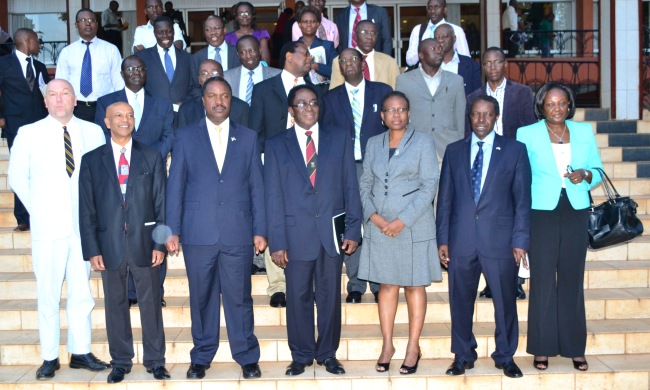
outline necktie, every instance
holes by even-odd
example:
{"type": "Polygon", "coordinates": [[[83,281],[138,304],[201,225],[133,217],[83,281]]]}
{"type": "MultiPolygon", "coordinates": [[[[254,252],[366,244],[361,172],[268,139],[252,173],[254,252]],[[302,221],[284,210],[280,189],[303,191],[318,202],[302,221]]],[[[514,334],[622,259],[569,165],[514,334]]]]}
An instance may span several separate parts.
{"type": "Polygon", "coordinates": [[[220,53],[220,48],[218,47],[215,48],[215,53],[214,60],[218,62],[220,65],[222,62],[222,61],[220,53]]]}
{"type": "Polygon", "coordinates": [[[367,60],[366,62],[367,55],[363,55],[362,58],[362,69],[363,75],[365,80],[370,81],[370,74],[368,65],[367,60]]]}
{"type": "Polygon", "coordinates": [[[135,119],[135,131],[137,131],[139,127],[140,122],[142,118],[142,108],[138,99],[138,93],[135,93],[134,96],[133,107],[135,119]]]}
{"type": "Polygon", "coordinates": [[[253,79],[254,71],[250,71],[248,72],[249,76],[246,91],[246,102],[247,102],[249,106],[251,105],[252,95],[254,84],[253,79]]]}
{"type": "Polygon", "coordinates": [[[80,83],[80,91],[83,96],[86,97],[91,94],[93,90],[92,79],[92,68],[91,55],[89,49],[89,47],[92,42],[87,42],[83,42],[87,47],[83,59],[82,63],[80,83]]]}
{"type": "Polygon", "coordinates": [[[355,48],[357,47],[356,32],[356,28],[359,21],[361,21],[360,9],[359,7],[355,7],[356,15],[355,19],[353,23],[352,31],[350,32],[351,36],[351,39],[352,47],[355,48]]]}
{"type": "Polygon", "coordinates": [[[169,54],[169,49],[164,49],[165,55],[164,53],[165,66],[165,70],[170,84],[172,80],[174,75],[174,67],[171,58],[169,54]]]}
{"type": "Polygon", "coordinates": [[[471,177],[472,185],[473,197],[475,204],[479,204],[478,203],[480,197],[481,189],[482,174],[483,162],[483,153],[482,146],[484,142],[478,140],[477,144],[479,148],[474,160],[471,171],[471,177]]]}
{"type": "Polygon", "coordinates": [[[69,177],[71,177],[75,169],[75,165],[73,152],[71,144],[71,139],[68,131],[66,126],[63,126],[64,134],[64,143],[66,163],[66,170],[69,177]]]}
{"type": "Polygon", "coordinates": [[[437,26],[435,25],[433,25],[429,27],[430,31],[430,38],[434,39],[434,32],[437,26]]]}
{"type": "Polygon", "coordinates": [[[34,72],[32,66],[32,60],[31,56],[26,58],[27,63],[26,70],[26,80],[29,86],[30,90],[34,90],[35,81],[35,77],[34,72]]]}
{"type": "Polygon", "coordinates": [[[317,31],[318,35],[317,33],[318,38],[322,39],[323,40],[327,40],[327,36],[326,31],[322,24],[321,24],[318,29],[317,31]]]}
{"type": "Polygon", "coordinates": [[[357,99],[356,95],[359,91],[359,89],[351,89],[352,97],[352,110],[354,123],[355,137],[354,148],[355,160],[361,160],[360,139],[360,135],[362,120],[362,113],[360,101],[357,99]]]}
{"type": "Polygon", "coordinates": [[[313,131],[306,131],[305,133],[307,137],[306,146],[306,163],[308,172],[312,187],[315,187],[316,177],[317,157],[316,149],[313,140],[311,136],[313,131]]]}
{"type": "Polygon", "coordinates": [[[124,201],[125,199],[126,193],[129,174],[129,165],[127,160],[125,156],[126,148],[123,147],[120,151],[120,156],[118,165],[118,179],[120,186],[121,191],[124,201]]]}

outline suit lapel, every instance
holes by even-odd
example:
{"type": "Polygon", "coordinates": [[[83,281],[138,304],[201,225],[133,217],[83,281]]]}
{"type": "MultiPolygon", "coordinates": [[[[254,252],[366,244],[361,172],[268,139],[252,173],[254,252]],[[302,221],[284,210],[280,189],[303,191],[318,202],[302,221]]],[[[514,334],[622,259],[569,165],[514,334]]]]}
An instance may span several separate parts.
{"type": "Polygon", "coordinates": [[[295,131],[295,127],[292,127],[286,131],[285,144],[289,155],[294,162],[296,166],[301,174],[300,176],[311,186],[307,169],[298,141],[295,131]]]}
{"type": "Polygon", "coordinates": [[[207,121],[206,116],[202,118],[198,125],[199,127],[197,137],[197,141],[201,146],[208,159],[211,163],[211,165],[215,172],[219,175],[221,174],[219,170],[209,137],[207,125],[207,121]]]}
{"type": "Polygon", "coordinates": [[[174,49],[176,58],[176,65],[174,68],[174,75],[171,82],[172,85],[177,78],[178,77],[180,77],[179,72],[176,72],[180,69],[186,69],[186,64],[184,64],[184,58],[181,54],[181,50],[177,49],[173,44],[172,47],[174,49]]]}
{"type": "Polygon", "coordinates": [[[461,170],[465,176],[469,191],[468,191],[470,198],[474,199],[472,194],[471,171],[470,161],[471,157],[471,143],[472,137],[470,136],[465,139],[463,146],[462,152],[459,156],[460,160],[460,164],[461,170]]]}
{"type": "MultiPolygon", "coordinates": [[[[347,92],[345,85],[344,84],[338,93],[339,94],[338,99],[342,104],[341,105],[343,108],[343,112],[346,117],[347,122],[353,124],[352,128],[353,132],[351,135],[354,136],[354,119],[352,109],[347,92]]],[[[336,115],[336,112],[331,114],[336,115]]],[[[367,94],[366,92],[366,96],[368,96],[367,94]]]]}
{"type": "Polygon", "coordinates": [[[321,125],[319,128],[319,135],[317,156],[318,156],[317,168],[316,177],[316,187],[321,180],[318,179],[323,175],[326,166],[328,166],[327,161],[329,157],[329,153],[331,149],[330,145],[331,143],[331,134],[327,131],[323,131],[323,127],[321,125]]]}
{"type": "Polygon", "coordinates": [[[140,167],[143,165],[143,156],[137,143],[132,141],[131,158],[129,162],[129,178],[127,184],[127,199],[134,182],[137,182],[139,174],[141,171],[140,167]]]}
{"type": "Polygon", "coordinates": [[[226,168],[230,165],[229,161],[239,154],[234,150],[238,144],[236,143],[237,137],[239,134],[239,130],[235,122],[234,123],[231,119],[229,127],[229,139],[227,140],[227,144],[226,153],[224,158],[224,162],[221,171],[221,175],[224,175],[226,168]]]}
{"type": "Polygon", "coordinates": [[[113,182],[113,186],[115,190],[119,195],[120,200],[122,195],[118,180],[117,174],[117,170],[114,158],[111,141],[109,140],[105,146],[103,150],[102,156],[102,160],[105,168],[108,174],[109,180],[113,182]]]}
{"type": "MultiPolygon", "coordinates": [[[[27,82],[26,77],[24,77],[23,72],[23,68],[15,52],[11,54],[13,57],[13,62],[15,70],[16,73],[21,76],[22,82],[28,91],[29,89],[29,85],[27,82]]],[[[38,86],[38,76],[36,73],[35,88],[39,87],[38,86]]],[[[34,68],[36,68],[35,65],[34,68]]]]}
{"type": "Polygon", "coordinates": [[[153,62],[155,67],[158,68],[158,71],[161,72],[162,78],[170,84],[171,84],[168,79],[167,76],[165,69],[164,64],[163,64],[157,49],[157,45],[152,47],[150,52],[149,54],[154,57],[154,61],[153,62]]]}
{"type": "MultiPolygon", "coordinates": [[[[139,130],[141,126],[145,121],[153,110],[153,104],[154,106],[153,97],[145,92],[144,97],[144,106],[142,110],[142,116],[137,130],[135,131],[139,130]]],[[[144,88],[140,91],[144,93],[144,88]]]]}
{"type": "Polygon", "coordinates": [[[373,106],[372,100],[376,93],[374,87],[369,83],[371,82],[365,81],[366,89],[364,97],[364,109],[362,115],[362,128],[364,123],[367,123],[368,116],[371,115],[373,109],[372,104],[373,106]]]}
{"type": "Polygon", "coordinates": [[[491,153],[490,162],[488,168],[486,177],[483,186],[482,194],[486,189],[488,189],[498,167],[502,159],[503,154],[508,152],[501,149],[505,146],[502,143],[502,137],[495,133],[494,144],[491,153]]]}

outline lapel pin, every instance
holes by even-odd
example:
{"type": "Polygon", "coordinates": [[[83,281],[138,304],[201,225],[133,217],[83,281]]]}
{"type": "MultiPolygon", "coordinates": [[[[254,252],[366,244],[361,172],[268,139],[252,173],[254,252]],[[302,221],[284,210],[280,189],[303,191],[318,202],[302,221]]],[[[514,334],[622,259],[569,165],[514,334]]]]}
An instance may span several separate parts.
{"type": "Polygon", "coordinates": [[[498,147],[497,145],[496,150],[501,150],[501,147],[498,147]]]}
{"type": "Polygon", "coordinates": [[[235,137],[231,137],[231,141],[234,141],[232,142],[236,141],[236,138],[235,137]]]}

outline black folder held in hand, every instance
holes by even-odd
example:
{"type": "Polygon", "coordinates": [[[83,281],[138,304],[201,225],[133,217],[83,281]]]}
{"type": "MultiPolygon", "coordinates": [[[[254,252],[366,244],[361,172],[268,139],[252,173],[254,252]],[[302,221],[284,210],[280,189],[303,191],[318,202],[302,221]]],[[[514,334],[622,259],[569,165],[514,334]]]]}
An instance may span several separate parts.
{"type": "Polygon", "coordinates": [[[334,237],[335,246],[338,254],[342,253],[341,252],[341,247],[343,243],[344,239],[345,229],[345,224],[346,212],[338,214],[332,217],[332,229],[334,237]]]}

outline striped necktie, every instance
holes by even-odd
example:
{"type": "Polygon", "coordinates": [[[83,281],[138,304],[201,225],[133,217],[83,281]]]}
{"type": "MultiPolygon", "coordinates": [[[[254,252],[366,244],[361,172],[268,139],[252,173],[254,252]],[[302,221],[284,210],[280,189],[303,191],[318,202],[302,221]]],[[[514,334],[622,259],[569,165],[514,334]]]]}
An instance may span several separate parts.
{"type": "Polygon", "coordinates": [[[32,66],[32,60],[31,56],[26,58],[27,63],[26,70],[26,80],[28,84],[31,91],[35,90],[34,89],[35,83],[35,77],[34,72],[32,66]]]}
{"type": "Polygon", "coordinates": [[[92,66],[91,55],[89,49],[91,42],[82,42],[87,46],[82,62],[81,74],[80,81],[80,90],[81,94],[85,97],[89,96],[93,92],[92,77],[92,66]]]}
{"type": "Polygon", "coordinates": [[[253,79],[254,71],[250,70],[248,73],[249,77],[246,90],[246,102],[247,102],[249,106],[251,105],[252,95],[254,84],[253,79]]]}
{"type": "Polygon", "coordinates": [[[306,131],[305,133],[307,137],[306,146],[306,164],[309,176],[310,181],[313,187],[315,187],[316,177],[317,159],[317,155],[315,146],[314,142],[312,138],[312,131],[306,131]]]}
{"type": "Polygon", "coordinates": [[[352,31],[350,32],[351,36],[351,43],[353,48],[357,48],[356,31],[357,24],[361,21],[360,9],[359,7],[355,7],[356,15],[355,19],[353,23],[352,31]]]}
{"type": "Polygon", "coordinates": [[[75,165],[73,152],[72,148],[70,135],[68,131],[66,126],[63,126],[64,134],[65,160],[66,158],[66,171],[69,177],[72,176],[75,169],[75,165]]]}
{"type": "Polygon", "coordinates": [[[476,205],[480,199],[481,189],[482,174],[483,164],[483,153],[482,146],[484,142],[478,140],[477,144],[479,148],[474,160],[471,170],[472,189],[473,193],[473,198],[476,205]]]}
{"type": "Polygon", "coordinates": [[[360,102],[355,95],[359,92],[359,88],[351,90],[352,98],[352,110],[354,123],[355,137],[354,148],[355,160],[361,160],[360,136],[362,120],[362,111],[360,102]]]}
{"type": "Polygon", "coordinates": [[[215,53],[214,60],[220,64],[222,63],[222,59],[220,54],[220,50],[222,50],[218,47],[215,48],[215,53]]]}
{"type": "Polygon", "coordinates": [[[121,192],[124,200],[126,195],[129,173],[129,165],[127,160],[125,156],[126,148],[122,147],[120,151],[120,156],[118,164],[119,165],[118,170],[118,181],[120,185],[121,192]]]}

